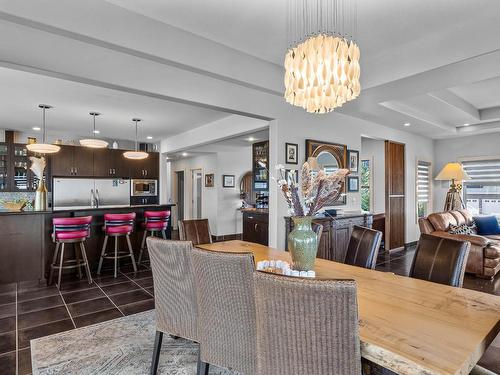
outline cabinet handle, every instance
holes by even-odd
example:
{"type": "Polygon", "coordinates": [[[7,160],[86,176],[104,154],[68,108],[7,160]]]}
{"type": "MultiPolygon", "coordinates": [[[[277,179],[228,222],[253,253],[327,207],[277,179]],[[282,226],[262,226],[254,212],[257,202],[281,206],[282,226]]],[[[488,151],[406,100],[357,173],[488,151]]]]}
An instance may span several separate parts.
{"type": "Polygon", "coordinates": [[[111,176],[112,172],[111,167],[109,170],[109,173],[111,176]]]}
{"type": "Polygon", "coordinates": [[[113,168],[113,174],[116,175],[116,169],[113,168]]]}
{"type": "Polygon", "coordinates": [[[258,223],[257,225],[257,222],[254,226],[254,230],[257,230],[258,223]]]}
{"type": "Polygon", "coordinates": [[[145,170],[145,174],[147,177],[148,172],[149,171],[145,170]]]}
{"type": "Polygon", "coordinates": [[[78,172],[78,170],[75,166],[75,174],[79,173],[78,172]]]}

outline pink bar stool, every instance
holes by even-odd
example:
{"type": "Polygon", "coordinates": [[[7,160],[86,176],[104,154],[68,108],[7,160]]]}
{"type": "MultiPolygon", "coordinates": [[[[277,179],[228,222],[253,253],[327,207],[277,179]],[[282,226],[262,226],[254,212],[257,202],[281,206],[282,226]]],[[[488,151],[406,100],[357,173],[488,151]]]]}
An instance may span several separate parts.
{"type": "Polygon", "coordinates": [[[143,253],[143,251],[147,249],[146,240],[148,231],[152,236],[156,236],[161,233],[163,239],[166,239],[166,235],[165,231],[168,225],[168,222],[170,218],[170,211],[145,211],[144,214],[145,221],[143,222],[144,231],[138,262],[136,262],[140,265],[143,253]]]}
{"type": "Polygon", "coordinates": [[[97,274],[100,275],[102,264],[104,259],[114,259],[114,277],[117,278],[118,264],[118,259],[127,257],[131,258],[134,271],[137,271],[135,260],[130,240],[130,234],[133,230],[136,213],[127,213],[125,214],[104,214],[104,226],[105,236],[98,268],[97,274]],[[128,245],[128,251],[118,251],[118,241],[119,237],[125,237],[128,245]],[[114,253],[107,253],[106,248],[109,237],[115,237],[114,246],[114,253]]]}
{"type": "Polygon", "coordinates": [[[57,287],[60,288],[63,269],[78,268],[79,279],[83,278],[82,277],[81,267],[84,266],[89,283],[92,283],[92,279],[85,249],[84,242],[90,235],[90,224],[92,220],[92,216],[84,217],[58,218],[53,218],[53,230],[52,237],[56,245],[52,263],[50,269],[49,284],[51,284],[53,278],[54,270],[58,269],[58,280],[57,287]],[[75,259],[70,259],[64,260],[64,250],[67,243],[73,244],[75,252],[75,259]],[[80,252],[83,260],[79,257],[76,244],[79,244],[80,252]]]}

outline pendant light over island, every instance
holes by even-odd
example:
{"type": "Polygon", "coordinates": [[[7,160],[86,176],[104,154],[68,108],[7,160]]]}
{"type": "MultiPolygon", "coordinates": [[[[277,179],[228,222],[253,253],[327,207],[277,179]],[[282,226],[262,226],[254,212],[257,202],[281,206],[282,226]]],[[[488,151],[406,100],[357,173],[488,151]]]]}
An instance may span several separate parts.
{"type": "Polygon", "coordinates": [[[52,108],[52,106],[44,104],[40,104],[38,107],[42,109],[42,118],[43,123],[42,127],[43,133],[42,143],[34,143],[26,145],[26,147],[29,151],[41,154],[48,154],[57,153],[60,149],[60,147],[56,145],[46,143],[46,127],[45,122],[46,110],[52,108]]]}
{"type": "Polygon", "coordinates": [[[95,123],[95,118],[101,114],[97,112],[90,112],[89,114],[94,117],[93,118],[93,138],[84,139],[80,140],[80,144],[85,147],[94,148],[105,148],[108,146],[108,142],[96,138],[95,136],[97,133],[95,123]]]}
{"type": "Polygon", "coordinates": [[[141,151],[138,150],[138,124],[141,120],[142,119],[135,118],[131,120],[135,122],[135,150],[133,151],[127,151],[122,154],[126,158],[134,160],[140,160],[148,158],[149,154],[147,152],[141,151]]]}

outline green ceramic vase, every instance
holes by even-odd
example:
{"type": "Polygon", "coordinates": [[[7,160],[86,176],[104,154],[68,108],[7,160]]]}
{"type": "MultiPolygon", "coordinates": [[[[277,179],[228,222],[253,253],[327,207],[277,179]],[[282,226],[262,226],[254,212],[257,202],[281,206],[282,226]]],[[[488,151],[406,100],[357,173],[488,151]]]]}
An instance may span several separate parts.
{"type": "Polygon", "coordinates": [[[288,246],[292,259],[292,266],[294,270],[305,271],[314,270],[314,266],[317,253],[317,248],[318,246],[316,233],[312,229],[312,216],[305,216],[303,217],[292,217],[295,226],[288,236],[288,246]]]}

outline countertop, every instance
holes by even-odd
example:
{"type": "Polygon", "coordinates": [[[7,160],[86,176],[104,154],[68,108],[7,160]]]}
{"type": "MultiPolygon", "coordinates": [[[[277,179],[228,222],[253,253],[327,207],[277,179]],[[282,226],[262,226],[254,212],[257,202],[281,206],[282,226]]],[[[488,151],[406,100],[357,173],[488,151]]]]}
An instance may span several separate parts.
{"type": "Polygon", "coordinates": [[[238,210],[242,212],[256,213],[259,214],[267,214],[269,213],[269,209],[265,209],[249,207],[247,208],[239,208],[238,210]]]}
{"type": "Polygon", "coordinates": [[[129,208],[133,209],[146,207],[150,208],[165,207],[171,207],[176,205],[174,204],[154,204],[152,205],[126,205],[106,206],[102,206],[97,208],[76,206],[78,207],[66,207],[55,209],[49,209],[45,211],[41,211],[27,210],[19,211],[3,209],[0,209],[0,216],[5,215],[26,215],[47,214],[60,213],[64,212],[87,211],[112,210],[115,209],[129,208]]]}
{"type": "MultiPolygon", "coordinates": [[[[340,219],[355,217],[366,216],[364,215],[370,216],[374,215],[373,214],[369,212],[361,211],[345,211],[343,212],[338,214],[334,216],[332,216],[325,214],[321,213],[314,216],[313,219],[329,219],[333,220],[340,219]]],[[[291,216],[285,216],[286,220],[287,219],[291,218],[291,216]]]]}

